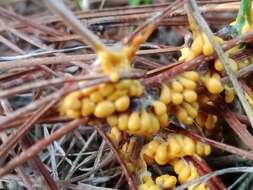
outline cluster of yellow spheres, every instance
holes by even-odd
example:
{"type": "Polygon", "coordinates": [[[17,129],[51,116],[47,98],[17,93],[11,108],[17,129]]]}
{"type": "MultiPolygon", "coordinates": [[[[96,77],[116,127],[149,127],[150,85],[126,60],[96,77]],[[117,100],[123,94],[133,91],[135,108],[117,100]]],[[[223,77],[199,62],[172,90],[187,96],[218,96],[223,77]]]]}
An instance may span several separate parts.
{"type": "Polygon", "coordinates": [[[191,156],[195,154],[199,155],[200,156],[206,156],[210,154],[211,152],[211,147],[207,144],[194,140],[192,138],[179,134],[170,134],[167,139],[166,141],[160,140],[153,140],[144,146],[142,150],[142,154],[146,162],[149,164],[153,163],[154,161],[160,165],[164,165],[170,163],[170,160],[171,161],[176,158],[180,158],[186,156],[191,156]]]}
{"type": "Polygon", "coordinates": [[[107,121],[109,125],[118,129],[118,130],[127,132],[129,134],[134,135],[145,136],[149,136],[154,134],[157,133],[161,126],[162,127],[167,127],[169,124],[169,119],[167,111],[167,107],[163,102],[159,101],[153,101],[152,106],[153,109],[148,110],[127,112],[114,115],[107,117],[107,121]]]}
{"type": "MultiPolygon", "coordinates": [[[[171,162],[171,166],[172,165],[175,172],[178,176],[178,180],[180,184],[183,184],[191,180],[193,180],[199,177],[198,171],[197,170],[193,163],[182,158],[178,159],[176,159],[171,162]]],[[[202,183],[201,184],[193,185],[188,187],[188,190],[206,190],[210,189],[205,185],[207,184],[202,183]]]]}
{"type": "Polygon", "coordinates": [[[197,117],[199,105],[197,102],[189,103],[184,102],[182,105],[176,106],[176,116],[178,120],[182,123],[186,124],[187,125],[191,125],[196,117],[197,117]]]}
{"type": "MultiPolygon", "coordinates": [[[[240,69],[246,66],[247,61],[244,61],[240,62],[240,64],[234,61],[233,59],[229,58],[229,62],[228,62],[232,71],[236,72],[240,69]]],[[[214,63],[214,67],[216,71],[221,72],[225,71],[224,70],[224,67],[222,63],[221,63],[219,59],[215,59],[214,63]]]]}
{"type": "Polygon", "coordinates": [[[197,116],[198,108],[197,98],[198,98],[196,90],[198,79],[199,81],[199,75],[197,72],[193,71],[187,71],[178,76],[170,82],[167,84],[162,84],[160,96],[160,101],[164,102],[166,105],[170,104],[175,106],[175,115],[179,121],[183,123],[188,125],[192,124],[195,117],[197,116]]]}
{"type": "Polygon", "coordinates": [[[100,85],[84,89],[85,90],[79,90],[69,94],[63,100],[60,105],[60,113],[70,118],[78,118],[82,116],[88,116],[93,115],[99,118],[106,118],[110,116],[116,112],[123,112],[129,109],[130,103],[130,97],[136,97],[141,96],[143,90],[142,86],[140,82],[136,80],[122,80],[122,81],[115,83],[102,84],[100,85]]]}
{"type": "Polygon", "coordinates": [[[211,73],[209,72],[203,76],[201,78],[204,84],[204,85],[211,94],[219,94],[224,91],[224,99],[226,103],[232,103],[235,97],[235,92],[233,88],[226,84],[224,86],[222,83],[220,74],[215,72],[211,73]]]}
{"type": "MultiPolygon", "coordinates": [[[[139,80],[120,80],[120,71],[131,71],[132,68],[131,63],[136,52],[140,46],[154,30],[154,26],[150,24],[146,32],[135,36],[130,44],[127,45],[120,50],[99,46],[96,49],[98,60],[101,65],[102,73],[107,75],[111,78],[111,83],[101,84],[73,92],[66,96],[60,103],[59,109],[60,114],[74,119],[89,116],[93,116],[105,122],[111,127],[108,136],[111,140],[119,149],[120,155],[131,172],[135,172],[140,169],[138,164],[143,165],[156,163],[160,165],[170,164],[178,177],[164,174],[153,179],[149,176],[142,177],[138,190],[157,190],[174,188],[178,182],[182,184],[199,177],[198,171],[192,162],[183,158],[187,156],[208,156],[211,152],[211,146],[184,135],[171,133],[165,140],[160,137],[153,137],[153,139],[142,147],[140,154],[140,158],[136,163],[131,159],[136,141],[136,137],[129,137],[127,142],[123,141],[123,132],[136,136],[150,137],[158,133],[161,128],[169,127],[169,113],[175,115],[178,121],[187,125],[192,125],[195,121],[198,126],[210,130],[216,126],[218,119],[216,115],[199,111],[199,105],[206,104],[213,105],[210,95],[216,97],[223,92],[226,103],[232,103],[235,96],[235,92],[233,88],[228,85],[222,85],[221,75],[225,73],[223,65],[218,58],[213,61],[213,68],[202,76],[196,71],[187,71],[180,74],[167,83],[162,83],[159,95],[151,100],[146,100],[146,91],[139,80]],[[207,96],[202,97],[197,95],[197,87],[201,82],[209,92],[207,96]],[[141,104],[134,107],[134,99],[138,99],[141,104]]],[[[189,20],[190,28],[192,32],[193,41],[190,47],[186,46],[181,49],[181,56],[178,61],[189,61],[202,54],[205,56],[211,56],[214,52],[213,48],[205,33],[197,29],[196,25],[190,17],[189,20]]],[[[239,62],[229,59],[229,63],[234,73],[250,64],[253,60],[250,58],[239,62]]],[[[202,183],[188,187],[188,190],[208,190],[207,184],[202,183]]],[[[242,28],[241,33],[248,32],[253,26],[247,20],[242,28]]],[[[253,99],[246,93],[245,96],[253,107],[253,99]]],[[[229,54],[241,48],[238,46],[226,52],[229,54]]],[[[221,44],[223,40],[215,36],[216,41],[221,44]]]]}
{"type": "Polygon", "coordinates": [[[143,180],[142,184],[139,185],[138,189],[141,190],[156,190],[167,189],[174,188],[177,182],[177,178],[175,176],[167,175],[169,174],[166,174],[156,177],[155,182],[151,177],[145,176],[144,175],[143,180]]]}
{"type": "Polygon", "coordinates": [[[219,74],[214,72],[215,73],[211,73],[209,72],[205,75],[201,77],[203,78],[201,78],[204,84],[208,91],[212,94],[220,94],[224,89],[223,85],[222,84],[221,78],[219,74]]]}
{"type": "Polygon", "coordinates": [[[185,102],[191,103],[196,101],[197,99],[197,94],[195,90],[196,90],[197,84],[199,78],[199,74],[197,72],[193,71],[187,71],[180,75],[175,78],[167,84],[162,84],[162,87],[160,95],[160,101],[164,102],[166,104],[173,103],[171,104],[177,105],[181,104],[185,102]]]}
{"type": "MultiPolygon", "coordinates": [[[[196,57],[202,54],[206,56],[208,56],[212,55],[214,51],[212,46],[207,37],[205,33],[197,31],[193,32],[193,41],[190,47],[184,47],[180,50],[181,52],[181,56],[179,59],[179,61],[187,61],[191,60],[196,57]]],[[[217,42],[221,42],[222,41],[220,38],[216,37],[217,42]]]]}

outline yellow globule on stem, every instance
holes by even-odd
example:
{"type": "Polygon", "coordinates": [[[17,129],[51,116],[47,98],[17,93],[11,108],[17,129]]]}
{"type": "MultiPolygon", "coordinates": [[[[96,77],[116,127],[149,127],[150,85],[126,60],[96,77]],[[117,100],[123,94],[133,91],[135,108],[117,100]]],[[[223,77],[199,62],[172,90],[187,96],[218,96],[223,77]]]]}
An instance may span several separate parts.
{"type": "Polygon", "coordinates": [[[106,100],[99,102],[96,106],[94,113],[95,116],[99,118],[106,118],[106,117],[111,115],[113,114],[115,110],[115,106],[114,106],[113,102],[106,100]]]}
{"type": "Polygon", "coordinates": [[[126,111],[129,107],[130,103],[130,99],[129,97],[125,95],[126,96],[123,96],[119,98],[115,101],[115,107],[117,111],[121,112],[126,111]]]}
{"type": "Polygon", "coordinates": [[[157,185],[161,188],[165,189],[174,188],[177,182],[177,178],[175,176],[171,176],[167,174],[159,176],[158,176],[155,181],[157,185]]]}
{"type": "Polygon", "coordinates": [[[171,91],[169,87],[165,84],[162,84],[160,96],[160,101],[166,104],[169,104],[171,101],[171,91]]]}
{"type": "Polygon", "coordinates": [[[222,92],[224,88],[221,82],[220,76],[216,73],[211,76],[210,75],[210,74],[205,75],[202,79],[206,87],[211,94],[218,94],[222,92]]]}
{"type": "Polygon", "coordinates": [[[212,46],[205,33],[201,33],[204,43],[203,48],[203,53],[205,56],[209,56],[213,54],[214,51],[212,46]]]}

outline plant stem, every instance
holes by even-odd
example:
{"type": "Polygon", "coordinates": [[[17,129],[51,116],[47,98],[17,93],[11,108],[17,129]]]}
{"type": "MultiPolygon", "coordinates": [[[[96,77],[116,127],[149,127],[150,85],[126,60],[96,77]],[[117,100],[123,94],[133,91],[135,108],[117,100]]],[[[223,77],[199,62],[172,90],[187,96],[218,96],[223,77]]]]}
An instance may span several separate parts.
{"type": "Polygon", "coordinates": [[[63,0],[46,0],[47,3],[50,8],[57,14],[70,26],[78,33],[82,36],[82,38],[83,42],[90,46],[94,51],[98,51],[100,49],[105,48],[105,46],[97,36],[83,25],[75,16],[65,5],[62,1],[63,0]]]}

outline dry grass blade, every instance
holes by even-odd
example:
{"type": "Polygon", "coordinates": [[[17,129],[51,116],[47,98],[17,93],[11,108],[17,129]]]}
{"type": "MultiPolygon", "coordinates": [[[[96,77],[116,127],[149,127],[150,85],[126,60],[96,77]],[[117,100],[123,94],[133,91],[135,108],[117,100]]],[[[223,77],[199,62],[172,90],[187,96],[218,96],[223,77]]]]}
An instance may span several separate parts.
{"type": "Polygon", "coordinates": [[[12,149],[17,143],[31,128],[38,119],[44,114],[55,104],[57,100],[54,100],[43,106],[34,113],[28,120],[9,136],[7,141],[0,146],[0,158],[6,155],[10,149],[12,149]]]}
{"type": "Polygon", "coordinates": [[[61,128],[56,131],[49,136],[37,142],[29,148],[21,153],[20,155],[14,158],[3,167],[0,168],[0,177],[2,177],[18,166],[26,162],[34,156],[38,154],[41,150],[45,148],[54,141],[59,139],[65,135],[66,134],[71,132],[75,129],[81,125],[85,124],[87,122],[87,118],[81,118],[83,119],[75,120],[73,121],[61,128]]]}

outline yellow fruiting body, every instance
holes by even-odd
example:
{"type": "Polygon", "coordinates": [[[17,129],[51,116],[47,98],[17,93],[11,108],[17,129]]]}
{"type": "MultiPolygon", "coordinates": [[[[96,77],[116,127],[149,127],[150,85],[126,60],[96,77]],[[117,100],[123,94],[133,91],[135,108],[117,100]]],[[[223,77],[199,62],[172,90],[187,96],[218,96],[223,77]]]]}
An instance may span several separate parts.
{"type": "Polygon", "coordinates": [[[205,56],[209,56],[213,54],[214,51],[212,46],[205,33],[201,33],[204,43],[203,48],[203,53],[205,56]]]}
{"type": "MultiPolygon", "coordinates": [[[[158,140],[153,140],[142,147],[141,154],[141,165],[145,171],[146,163],[151,164],[155,162],[160,165],[172,164],[181,184],[198,177],[198,173],[193,163],[180,159],[186,156],[206,156],[211,153],[211,149],[209,145],[196,140],[184,135],[171,133],[166,138],[158,132],[161,127],[168,127],[170,119],[168,114],[174,114],[179,122],[188,125],[192,125],[195,120],[207,129],[213,129],[216,125],[218,117],[211,114],[199,114],[199,108],[201,96],[198,97],[197,90],[197,86],[202,81],[209,92],[215,95],[220,94],[224,88],[222,84],[220,75],[211,71],[200,79],[200,74],[196,71],[187,71],[174,77],[172,80],[161,84],[161,92],[151,89],[145,89],[140,81],[128,79],[124,80],[120,78],[122,71],[131,71],[131,62],[136,51],[145,38],[145,33],[135,36],[132,42],[119,51],[101,47],[97,48],[98,59],[102,66],[102,73],[110,77],[110,83],[101,84],[81,90],[76,91],[66,96],[60,103],[60,113],[74,119],[83,116],[92,116],[99,119],[94,122],[105,122],[112,128],[108,134],[113,143],[120,146],[122,139],[122,134],[128,133],[131,141],[125,143],[120,150],[120,155],[126,162],[127,167],[132,171],[137,171],[139,165],[131,161],[131,155],[135,146],[133,146],[132,139],[137,138],[132,136],[142,136],[150,138],[153,134],[158,140]]],[[[193,33],[193,42],[190,47],[185,47],[180,50],[183,55],[178,59],[188,61],[202,54],[206,56],[212,55],[214,50],[206,35],[198,30],[191,22],[190,27],[193,33]]],[[[177,181],[177,177],[164,174],[156,178],[155,182],[149,177],[144,178],[138,188],[141,190],[157,190],[171,188],[175,188],[177,181]]],[[[225,88],[225,102],[231,102],[234,98],[233,89],[225,88]]],[[[221,74],[224,69],[217,58],[214,64],[215,69],[221,74]]],[[[195,187],[191,186],[188,190],[207,190],[206,184],[200,184],[195,187]]],[[[231,60],[230,65],[234,71],[238,71],[238,65],[235,61],[231,60]]],[[[90,121],[90,125],[94,121],[90,121]]]]}
{"type": "Polygon", "coordinates": [[[218,119],[217,116],[210,114],[209,113],[205,123],[205,127],[208,129],[213,129],[214,128],[216,123],[218,119]]]}
{"type": "Polygon", "coordinates": [[[184,77],[193,81],[196,82],[199,80],[199,74],[195,71],[187,71],[183,73],[183,75],[184,77]]]}
{"type": "Polygon", "coordinates": [[[157,185],[161,188],[166,189],[170,188],[174,188],[177,182],[177,178],[175,176],[171,176],[167,174],[159,176],[158,176],[155,181],[156,182],[156,186],[157,185]]]}
{"type": "Polygon", "coordinates": [[[163,84],[162,85],[160,96],[160,101],[161,101],[166,104],[169,104],[171,101],[171,91],[169,87],[167,85],[163,84]]]}
{"type": "Polygon", "coordinates": [[[223,90],[224,89],[219,76],[217,73],[214,73],[211,77],[210,74],[208,74],[202,78],[203,81],[206,87],[210,93],[214,94],[218,94],[222,92],[223,90]]]}
{"type": "Polygon", "coordinates": [[[67,112],[65,113],[67,117],[74,119],[80,118],[81,114],[79,111],[71,110],[70,109],[65,111],[67,112]]]}
{"type": "Polygon", "coordinates": [[[151,114],[150,113],[151,118],[151,122],[152,120],[151,125],[152,127],[149,128],[149,132],[150,134],[154,134],[157,133],[160,128],[160,124],[159,121],[155,115],[151,114]]]}
{"type": "Polygon", "coordinates": [[[163,114],[158,116],[159,124],[160,122],[161,127],[168,127],[169,125],[169,117],[167,113],[165,113],[163,114]]]}
{"type": "Polygon", "coordinates": [[[181,76],[179,76],[178,79],[183,86],[184,88],[193,90],[194,89],[195,89],[197,85],[195,81],[191,80],[181,76]]]}
{"type": "Polygon", "coordinates": [[[235,92],[233,88],[226,85],[225,86],[225,101],[226,103],[230,103],[233,102],[233,101],[235,97],[235,92]]]}
{"type": "Polygon", "coordinates": [[[121,112],[125,111],[129,108],[130,102],[130,101],[129,97],[125,95],[126,96],[123,96],[119,98],[115,101],[115,107],[117,111],[121,112]]]}
{"type": "Polygon", "coordinates": [[[129,91],[129,95],[132,96],[141,96],[143,92],[143,87],[139,81],[134,80],[130,86],[129,91]]]}
{"type": "Polygon", "coordinates": [[[190,103],[184,102],[182,105],[176,106],[176,117],[179,121],[183,123],[183,124],[190,125],[192,124],[194,119],[197,117],[198,111],[198,103],[196,102],[190,103]]]}
{"type": "Polygon", "coordinates": [[[156,162],[160,165],[164,165],[167,164],[168,160],[169,162],[168,153],[168,145],[165,143],[163,143],[159,145],[156,151],[154,158],[156,162]]]}
{"type": "Polygon", "coordinates": [[[181,105],[184,107],[190,117],[191,116],[192,118],[196,118],[198,113],[198,109],[196,107],[195,108],[193,104],[187,103],[186,102],[181,105]]]}
{"type": "MultiPolygon", "coordinates": [[[[178,180],[180,184],[183,184],[191,180],[193,180],[199,177],[199,176],[198,172],[196,168],[193,164],[192,162],[187,161],[184,159],[175,159],[170,163],[173,167],[175,172],[178,176],[178,180]]],[[[208,187],[203,183],[200,184],[192,185],[188,187],[188,190],[208,190],[208,187]]]]}
{"type": "Polygon", "coordinates": [[[156,115],[161,115],[166,113],[167,112],[167,108],[165,104],[166,103],[164,103],[160,101],[155,101],[151,104],[153,104],[153,107],[156,115]]]}
{"type": "Polygon", "coordinates": [[[187,119],[188,115],[187,111],[180,106],[181,107],[177,107],[176,114],[177,119],[181,122],[182,122],[187,119]]]}
{"type": "Polygon", "coordinates": [[[192,103],[190,102],[195,102],[197,99],[197,93],[195,91],[191,90],[184,90],[183,95],[184,98],[187,102],[192,103]]]}
{"type": "Polygon", "coordinates": [[[191,52],[191,49],[187,47],[182,47],[184,48],[180,49],[181,55],[179,58],[179,61],[183,61],[187,59],[189,56],[191,52]]]}
{"type": "Polygon", "coordinates": [[[191,49],[195,57],[201,54],[202,52],[202,50],[204,43],[203,39],[200,33],[198,33],[191,46],[191,49]]]}
{"type": "Polygon", "coordinates": [[[107,116],[106,120],[108,124],[112,127],[117,127],[118,125],[118,117],[116,115],[112,115],[108,117],[107,116]]]}
{"type": "Polygon", "coordinates": [[[113,93],[115,89],[114,86],[116,85],[112,84],[103,84],[99,86],[99,92],[103,97],[107,97],[113,93]]]}
{"type": "Polygon", "coordinates": [[[66,96],[64,99],[63,105],[65,109],[76,110],[80,110],[81,106],[81,102],[76,94],[77,93],[73,93],[71,94],[66,96]]]}
{"type": "Polygon", "coordinates": [[[99,102],[96,106],[94,113],[95,116],[99,118],[105,118],[113,114],[115,110],[115,106],[114,106],[113,102],[106,100],[99,102]]]}
{"type": "Polygon", "coordinates": [[[212,114],[208,114],[200,112],[200,114],[199,112],[196,118],[196,122],[200,127],[205,128],[209,130],[214,129],[216,126],[217,120],[218,122],[218,118],[217,116],[212,114]]]}
{"type": "Polygon", "coordinates": [[[149,177],[145,177],[145,180],[144,178],[143,183],[138,186],[138,190],[161,190],[159,186],[155,184],[155,182],[149,177]]]}
{"type": "Polygon", "coordinates": [[[127,90],[116,90],[115,92],[110,95],[107,99],[107,100],[114,101],[115,101],[119,98],[123,96],[127,95],[127,90]]]}
{"type": "MultiPolygon", "coordinates": [[[[238,63],[233,60],[234,59],[229,58],[229,63],[228,61],[230,68],[233,70],[231,71],[237,72],[239,68],[240,68],[238,63]]],[[[221,72],[224,71],[224,67],[222,63],[221,63],[219,59],[216,59],[214,63],[214,67],[217,71],[221,72]]]]}
{"type": "Polygon", "coordinates": [[[82,105],[81,110],[82,116],[88,116],[94,113],[95,107],[96,106],[94,102],[87,98],[83,98],[81,103],[82,105]]]}
{"type": "Polygon", "coordinates": [[[89,97],[91,101],[95,102],[96,103],[97,103],[103,100],[103,97],[99,91],[96,91],[92,93],[92,95],[91,93],[89,97]]]}
{"type": "Polygon", "coordinates": [[[187,167],[187,166],[183,168],[178,174],[178,180],[180,184],[181,182],[181,184],[186,182],[190,176],[191,175],[191,171],[190,167],[187,167]]]}
{"type": "Polygon", "coordinates": [[[131,131],[138,131],[136,130],[140,129],[141,126],[140,123],[141,125],[140,121],[140,117],[138,112],[135,112],[131,113],[131,114],[128,121],[128,130],[131,131]]]}
{"type": "Polygon", "coordinates": [[[200,156],[207,156],[211,153],[211,149],[209,145],[192,139],[192,138],[179,134],[169,134],[167,140],[165,141],[160,141],[154,140],[145,145],[142,150],[142,154],[144,155],[144,159],[149,163],[151,162],[149,161],[155,160],[159,165],[163,165],[169,163],[169,161],[174,159],[176,158],[180,158],[186,156],[192,156],[196,154],[200,156]],[[146,160],[145,156],[149,158],[146,160]]]}
{"type": "Polygon", "coordinates": [[[141,114],[141,121],[140,119],[141,130],[145,132],[146,131],[148,131],[152,123],[152,117],[145,111],[144,110],[141,114]]]}
{"type": "Polygon", "coordinates": [[[123,131],[127,130],[128,126],[129,115],[125,113],[121,114],[120,114],[118,118],[118,128],[123,131]]]}
{"type": "Polygon", "coordinates": [[[172,90],[175,92],[178,92],[179,93],[183,91],[184,87],[183,86],[178,80],[174,79],[173,79],[171,83],[172,90]]]}
{"type": "Polygon", "coordinates": [[[223,65],[220,61],[219,59],[216,59],[214,63],[214,66],[216,70],[222,72],[224,70],[224,66],[223,65]]]}
{"type": "Polygon", "coordinates": [[[172,92],[172,102],[173,104],[178,105],[182,103],[183,101],[183,95],[180,93],[176,92],[172,92]]]}
{"type": "Polygon", "coordinates": [[[142,149],[141,153],[144,157],[144,158],[148,164],[151,164],[153,161],[155,154],[157,150],[157,149],[161,143],[160,141],[156,140],[152,140],[151,142],[145,145],[142,149]]]}
{"type": "Polygon", "coordinates": [[[112,127],[110,133],[108,135],[112,142],[116,143],[114,144],[119,144],[122,139],[122,134],[117,127],[112,127]]]}

